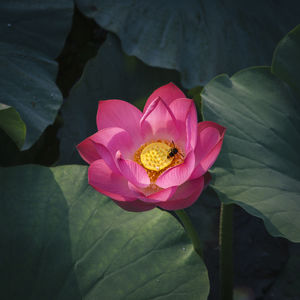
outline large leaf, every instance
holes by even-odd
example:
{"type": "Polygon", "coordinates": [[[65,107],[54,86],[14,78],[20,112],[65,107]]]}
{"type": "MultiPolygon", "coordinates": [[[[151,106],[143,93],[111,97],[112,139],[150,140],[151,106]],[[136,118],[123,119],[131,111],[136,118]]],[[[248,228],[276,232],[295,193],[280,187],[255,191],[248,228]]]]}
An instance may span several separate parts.
{"type": "Polygon", "coordinates": [[[296,242],[300,242],[300,221],[299,217],[300,209],[300,134],[299,101],[287,85],[271,73],[269,67],[257,67],[241,71],[230,78],[225,75],[220,75],[206,85],[202,93],[204,115],[205,119],[215,121],[227,127],[226,136],[221,154],[214,169],[215,181],[213,185],[222,201],[238,204],[250,213],[263,219],[268,230],[273,236],[282,236],[296,242]]]}
{"type": "Polygon", "coordinates": [[[112,99],[120,99],[130,101],[142,109],[146,99],[151,94],[153,90],[171,81],[178,83],[179,79],[179,74],[174,71],[160,69],[147,66],[134,57],[130,57],[124,54],[121,50],[119,41],[115,36],[109,35],[95,58],[89,61],[80,80],[71,91],[70,96],[65,102],[62,108],[62,113],[64,120],[64,126],[60,132],[61,144],[60,151],[61,155],[60,160],[60,164],[71,163],[84,163],[78,154],[75,148],[77,144],[90,135],[96,132],[96,115],[99,100],[112,99]]]}
{"type": "Polygon", "coordinates": [[[300,66],[300,25],[299,25],[295,28],[282,39],[275,50],[272,65],[272,72],[280,78],[285,81],[295,89],[300,96],[300,78],[299,74],[300,66]]]}
{"type": "Polygon", "coordinates": [[[19,148],[21,148],[25,140],[26,132],[26,127],[23,121],[20,116],[20,115],[14,108],[0,103],[0,128],[6,132],[9,137],[13,140],[18,147],[19,148]]]}
{"type": "Polygon", "coordinates": [[[1,238],[0,243],[1,293],[2,299],[60,299],[64,300],[87,299],[163,299],[206,299],[209,291],[207,272],[203,262],[195,252],[184,230],[170,214],[157,209],[142,213],[130,213],[121,209],[110,200],[87,185],[87,166],[65,166],[50,169],[31,165],[2,169],[0,173],[1,189],[0,226],[1,238]]]}
{"type": "Polygon", "coordinates": [[[254,65],[271,63],[273,49],[285,33],[295,26],[299,22],[300,8],[299,0],[288,0],[284,2],[255,0],[246,2],[237,0],[225,1],[198,0],[176,1],[171,0],[163,1],[156,0],[150,1],[118,0],[76,0],[79,9],[88,16],[93,18],[103,27],[117,34],[121,39],[123,48],[127,54],[137,56],[149,65],[175,69],[181,72],[184,86],[190,88],[205,83],[215,75],[223,72],[232,73],[242,68],[254,65]]]}
{"type": "Polygon", "coordinates": [[[1,1],[0,6],[0,34],[1,38],[0,45],[0,102],[13,107],[19,112],[27,127],[27,134],[23,149],[28,149],[38,138],[47,126],[53,122],[62,102],[62,96],[59,90],[55,84],[55,80],[57,71],[57,64],[54,60],[59,54],[63,46],[67,34],[71,25],[73,9],[73,1],[47,0],[40,1],[30,0],[28,1],[18,0],[12,1],[1,1]]]}

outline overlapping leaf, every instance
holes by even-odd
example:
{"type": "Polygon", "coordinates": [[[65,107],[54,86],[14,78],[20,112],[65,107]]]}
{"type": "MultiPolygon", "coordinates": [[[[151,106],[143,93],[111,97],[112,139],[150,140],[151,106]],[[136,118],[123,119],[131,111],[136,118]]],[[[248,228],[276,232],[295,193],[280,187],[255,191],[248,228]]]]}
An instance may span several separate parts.
{"type": "Polygon", "coordinates": [[[181,1],[165,0],[145,1],[123,0],[112,1],[108,0],[76,0],[79,9],[88,16],[93,18],[103,27],[117,34],[121,40],[123,48],[127,54],[137,56],[149,65],[175,69],[181,72],[183,85],[188,88],[205,83],[217,74],[224,72],[229,73],[235,72],[242,68],[254,65],[271,63],[273,49],[285,33],[290,30],[299,22],[300,5],[298,0],[290,0],[280,3],[273,1],[239,1],[235,0],[227,1],[193,0],[181,1]]]}
{"type": "Polygon", "coordinates": [[[58,1],[60,0],[50,1],[45,0],[37,2],[33,0],[27,1],[15,0],[13,1],[2,1],[0,5],[0,102],[13,107],[18,111],[27,127],[26,139],[22,149],[28,149],[38,138],[47,126],[53,123],[58,110],[62,102],[62,96],[55,82],[57,70],[57,63],[53,60],[59,55],[71,25],[73,10],[73,1],[58,1]]]}
{"type": "Polygon", "coordinates": [[[299,73],[300,67],[300,25],[298,25],[282,39],[275,50],[272,65],[272,72],[277,76],[289,84],[300,96],[300,77],[299,73]]]}
{"type": "MultiPolygon", "coordinates": [[[[207,120],[213,120],[227,127],[227,132],[224,146],[215,168],[215,180],[214,187],[223,201],[232,202],[241,206],[250,213],[263,219],[268,230],[273,236],[282,236],[296,242],[300,242],[300,221],[298,217],[300,212],[300,120],[299,116],[300,108],[299,98],[287,84],[271,73],[271,69],[267,67],[257,67],[241,71],[230,78],[225,75],[219,76],[206,85],[202,94],[204,105],[204,115],[207,120]]],[[[294,71],[293,61],[290,56],[284,56],[290,59],[284,62],[288,70],[294,71]]],[[[295,73],[287,71],[286,74],[292,78],[295,73]]],[[[299,53],[300,49],[293,49],[293,53],[299,53]]]]}
{"type": "Polygon", "coordinates": [[[1,184],[0,221],[1,238],[0,243],[1,294],[4,299],[63,299],[112,299],[179,299],[207,299],[209,288],[207,273],[205,266],[193,249],[190,241],[177,221],[169,214],[156,209],[145,213],[130,213],[122,210],[110,200],[89,187],[87,183],[87,166],[64,166],[51,169],[37,166],[22,166],[12,168],[2,169],[0,175],[1,184]]]}
{"type": "Polygon", "coordinates": [[[5,105],[0,103],[0,128],[6,132],[18,147],[19,148],[21,148],[24,143],[26,134],[26,127],[18,112],[12,107],[5,105]]]}

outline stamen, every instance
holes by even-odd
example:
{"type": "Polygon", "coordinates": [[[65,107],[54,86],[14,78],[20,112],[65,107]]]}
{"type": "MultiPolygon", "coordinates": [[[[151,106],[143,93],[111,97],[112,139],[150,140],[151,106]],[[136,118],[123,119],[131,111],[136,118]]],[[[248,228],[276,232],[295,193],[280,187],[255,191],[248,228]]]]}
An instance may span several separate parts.
{"type": "Polygon", "coordinates": [[[169,156],[170,151],[174,146],[172,142],[165,140],[157,140],[155,141],[150,141],[140,146],[140,147],[136,152],[134,156],[134,160],[139,164],[144,167],[151,181],[151,185],[147,188],[147,192],[151,193],[161,190],[155,183],[158,177],[167,169],[183,163],[184,159],[184,154],[180,148],[176,145],[178,152],[175,156],[169,156]]]}
{"type": "Polygon", "coordinates": [[[159,171],[169,166],[171,163],[174,157],[168,157],[170,147],[164,143],[156,142],[157,143],[152,143],[146,146],[142,151],[140,156],[142,164],[146,169],[154,171],[159,171]]]}

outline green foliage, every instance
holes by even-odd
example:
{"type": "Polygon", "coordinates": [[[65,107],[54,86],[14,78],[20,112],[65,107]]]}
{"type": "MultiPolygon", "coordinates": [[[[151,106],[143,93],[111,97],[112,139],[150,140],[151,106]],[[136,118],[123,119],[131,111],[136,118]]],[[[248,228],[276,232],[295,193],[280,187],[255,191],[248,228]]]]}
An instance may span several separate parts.
{"type": "Polygon", "coordinates": [[[4,299],[66,299],[133,299],[190,299],[207,299],[209,288],[207,272],[203,262],[193,249],[189,239],[180,225],[170,214],[157,209],[142,213],[130,213],[121,209],[111,200],[92,189],[87,182],[87,166],[68,166],[49,168],[29,165],[11,168],[1,169],[0,176],[1,185],[0,222],[1,245],[0,250],[1,259],[0,263],[1,273],[1,294],[4,299]]]}
{"type": "Polygon", "coordinates": [[[299,73],[300,67],[300,25],[298,25],[282,39],[275,50],[273,58],[272,67],[272,72],[277,76],[286,82],[294,89],[300,94],[300,77],[299,73]]]}
{"type": "MultiPolygon", "coordinates": [[[[83,163],[74,146],[96,131],[96,117],[98,100],[118,98],[129,101],[141,109],[150,93],[158,87],[171,81],[180,86],[180,77],[184,87],[191,88],[187,95],[194,98],[199,109],[202,105],[205,119],[215,121],[227,127],[227,134],[221,154],[213,171],[214,183],[188,211],[208,252],[216,237],[218,197],[226,203],[235,203],[251,214],[262,219],[271,234],[300,243],[300,141],[300,75],[300,24],[282,39],[275,50],[271,67],[256,67],[243,70],[232,76],[220,75],[207,84],[202,91],[202,85],[218,73],[225,72],[231,74],[241,68],[271,62],[272,52],[279,39],[297,23],[300,12],[299,0],[288,0],[282,5],[274,1],[254,1],[247,3],[234,0],[224,3],[204,0],[172,1],[139,1],[75,0],[78,7],[74,14],[74,1],[16,0],[0,2],[0,123],[1,165],[6,166],[32,162],[51,166],[58,156],[58,142],[54,142],[57,129],[63,123],[60,133],[60,163],[83,163]],[[63,69],[57,81],[65,96],[69,95],[62,108],[62,118],[57,114],[62,102],[61,92],[55,83],[58,67],[56,59],[60,54],[59,63],[63,69]],[[86,64],[82,77],[69,93],[69,89],[80,74],[87,59],[94,56],[100,45],[97,56],[86,64]],[[108,34],[105,43],[106,31],[96,27],[95,22],[80,15],[79,10],[116,35],[108,34]],[[71,38],[61,53],[74,16],[71,38]],[[75,63],[69,56],[78,57],[75,63]],[[56,119],[55,126],[48,127],[56,119]]],[[[129,213],[122,210],[106,197],[94,191],[87,183],[87,166],[64,166],[53,168],[28,165],[0,169],[1,192],[0,211],[0,244],[1,294],[3,299],[154,299],[207,299],[209,288],[207,270],[202,260],[196,255],[188,238],[183,229],[170,214],[157,209],[143,213],[129,213]]],[[[299,266],[298,249],[295,245],[286,266],[269,291],[281,298],[291,299],[298,296],[299,283],[295,278],[299,266]]],[[[214,282],[214,268],[208,264],[214,282]]]]}
{"type": "MultiPolygon", "coordinates": [[[[300,221],[298,217],[300,212],[300,120],[299,116],[300,108],[299,98],[287,84],[271,73],[271,69],[267,67],[255,67],[240,71],[230,78],[225,75],[218,76],[205,86],[202,95],[204,116],[208,120],[213,120],[227,127],[226,137],[222,151],[214,170],[215,180],[213,185],[222,201],[234,203],[241,206],[248,212],[263,219],[268,230],[272,235],[285,237],[295,242],[300,242],[300,221]]],[[[273,70],[288,82],[299,82],[299,76],[295,77],[295,67],[298,63],[293,64],[292,55],[286,55],[285,50],[289,53],[295,53],[295,59],[300,51],[300,26],[284,39],[279,46],[274,57],[273,70]],[[295,43],[284,43],[290,36],[294,37],[295,43]]]]}
{"type": "Polygon", "coordinates": [[[71,0],[63,1],[57,0],[53,1],[28,1],[17,0],[13,1],[2,1],[0,5],[0,34],[1,38],[0,45],[1,50],[0,61],[0,102],[13,107],[18,111],[27,128],[25,142],[23,146],[23,150],[30,148],[36,141],[48,125],[52,124],[54,120],[62,102],[62,95],[55,83],[57,68],[57,64],[54,59],[58,56],[62,48],[67,34],[70,28],[71,24],[73,9],[73,3],[71,0]]]}
{"type": "Polygon", "coordinates": [[[12,137],[11,138],[15,143],[18,147],[20,149],[24,143],[26,134],[26,127],[18,112],[12,107],[5,105],[0,103],[0,128],[6,132],[8,136],[12,137]]]}
{"type": "Polygon", "coordinates": [[[117,34],[121,40],[124,51],[129,55],[134,55],[149,65],[178,70],[181,74],[182,83],[187,88],[192,88],[197,85],[205,83],[217,74],[225,72],[231,74],[243,68],[253,65],[270,64],[273,50],[283,35],[299,23],[300,5],[298,0],[288,0],[284,2],[252,0],[247,2],[235,0],[228,1],[192,0],[181,1],[167,0],[138,1],[130,0],[75,0],[79,8],[85,15],[92,18],[102,27],[117,34]]]}

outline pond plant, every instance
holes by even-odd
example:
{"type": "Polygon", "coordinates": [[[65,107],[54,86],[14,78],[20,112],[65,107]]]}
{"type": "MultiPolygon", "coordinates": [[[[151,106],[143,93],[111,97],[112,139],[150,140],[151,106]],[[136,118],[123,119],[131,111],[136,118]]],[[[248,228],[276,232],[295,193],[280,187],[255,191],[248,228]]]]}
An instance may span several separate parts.
{"type": "Polygon", "coordinates": [[[104,0],[28,1],[14,0],[0,3],[0,147],[1,158],[0,241],[1,299],[67,299],[140,300],[152,299],[197,300],[240,300],[244,299],[283,300],[300,299],[300,73],[300,3],[290,0],[285,3],[254,1],[247,5],[236,0],[224,3],[203,0],[173,1],[108,1],[104,0]]]}

